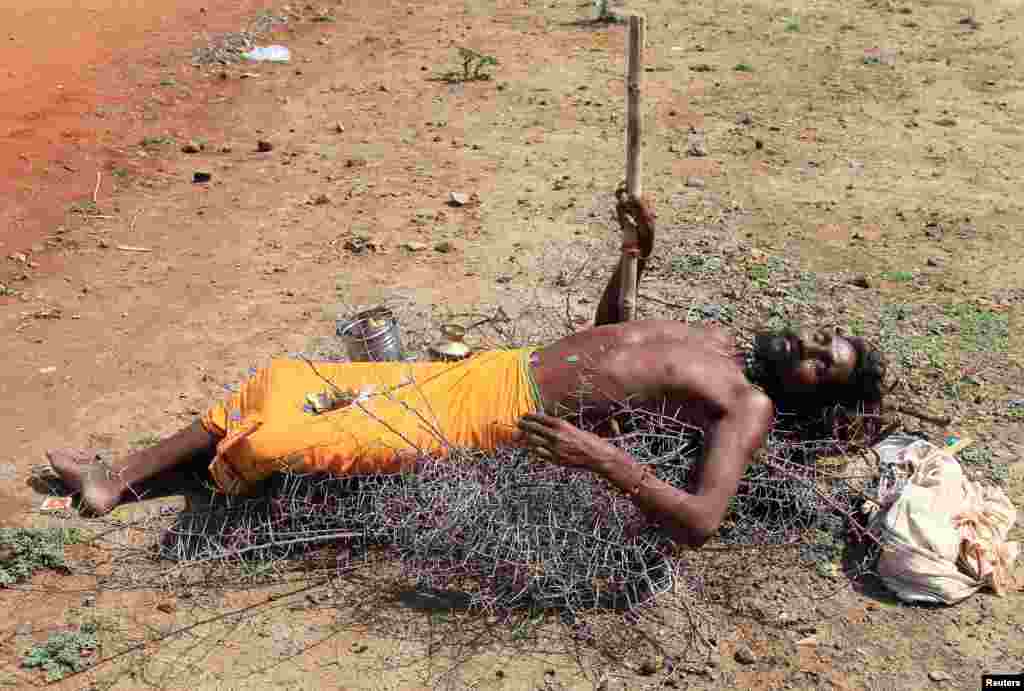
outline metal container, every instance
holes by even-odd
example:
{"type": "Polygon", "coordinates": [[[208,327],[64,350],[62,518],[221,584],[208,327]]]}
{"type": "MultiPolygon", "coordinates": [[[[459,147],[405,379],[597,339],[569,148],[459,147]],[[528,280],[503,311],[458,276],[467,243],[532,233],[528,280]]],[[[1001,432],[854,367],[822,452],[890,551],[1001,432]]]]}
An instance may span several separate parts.
{"type": "Polygon", "coordinates": [[[456,361],[468,358],[472,351],[463,341],[466,331],[463,327],[453,324],[446,324],[441,327],[442,339],[431,346],[429,350],[434,359],[445,361],[456,361]]]}
{"type": "Polygon", "coordinates": [[[360,362],[389,361],[402,361],[404,357],[401,335],[397,320],[389,308],[377,307],[360,313],[350,319],[337,321],[337,335],[344,341],[350,360],[360,362]]]}

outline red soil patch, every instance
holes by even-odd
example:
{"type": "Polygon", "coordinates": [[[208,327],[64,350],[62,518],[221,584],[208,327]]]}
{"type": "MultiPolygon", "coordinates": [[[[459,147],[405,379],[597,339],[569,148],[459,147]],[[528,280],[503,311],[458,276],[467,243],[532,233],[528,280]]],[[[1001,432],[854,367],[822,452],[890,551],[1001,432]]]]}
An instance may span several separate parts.
{"type": "Polygon", "coordinates": [[[138,142],[143,131],[192,130],[201,124],[211,88],[208,80],[190,64],[191,48],[209,36],[243,27],[265,3],[254,0],[214,3],[203,0],[166,0],[156,3],[118,3],[111,0],[64,1],[64,7],[36,7],[21,0],[0,0],[0,13],[5,19],[2,33],[5,61],[0,76],[0,253],[3,257],[30,247],[52,231],[75,199],[92,197],[98,170],[112,170],[124,153],[115,150],[138,142]],[[159,102],[143,120],[142,104],[159,102]],[[161,87],[161,82],[183,87],[172,91],[161,87]]]}

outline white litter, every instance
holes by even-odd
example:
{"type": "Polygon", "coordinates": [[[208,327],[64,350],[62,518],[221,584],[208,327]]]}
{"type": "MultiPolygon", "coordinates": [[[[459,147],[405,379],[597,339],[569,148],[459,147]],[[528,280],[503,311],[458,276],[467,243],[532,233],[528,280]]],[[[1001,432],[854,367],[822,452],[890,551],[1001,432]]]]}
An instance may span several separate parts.
{"type": "Polygon", "coordinates": [[[269,46],[258,46],[247,52],[242,53],[242,57],[250,61],[265,62],[278,62],[285,63],[290,61],[290,52],[287,47],[279,45],[271,45],[269,46]]]}

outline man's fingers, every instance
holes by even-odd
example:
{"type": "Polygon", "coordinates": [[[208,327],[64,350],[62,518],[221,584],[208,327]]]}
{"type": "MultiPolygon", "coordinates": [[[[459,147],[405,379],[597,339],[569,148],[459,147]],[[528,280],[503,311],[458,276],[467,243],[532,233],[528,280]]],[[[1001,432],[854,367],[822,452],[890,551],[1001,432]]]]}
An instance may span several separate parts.
{"type": "Polygon", "coordinates": [[[547,439],[551,438],[552,430],[541,423],[525,420],[519,422],[519,428],[528,439],[533,436],[540,438],[547,439]]]}
{"type": "Polygon", "coordinates": [[[520,420],[520,425],[527,423],[542,426],[546,428],[552,428],[561,423],[561,419],[559,418],[549,416],[542,413],[532,413],[523,416],[520,420]]]}

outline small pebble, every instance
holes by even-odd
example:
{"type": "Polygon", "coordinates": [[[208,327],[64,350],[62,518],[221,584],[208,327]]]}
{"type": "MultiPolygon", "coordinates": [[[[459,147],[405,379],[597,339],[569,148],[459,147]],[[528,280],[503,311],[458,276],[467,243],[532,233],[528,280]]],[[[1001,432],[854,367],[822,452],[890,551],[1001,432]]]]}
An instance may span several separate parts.
{"type": "Polygon", "coordinates": [[[182,146],[181,151],[187,154],[195,154],[200,152],[202,148],[197,142],[193,141],[189,141],[182,146]]]}
{"type": "Polygon", "coordinates": [[[736,661],[742,664],[753,664],[757,662],[757,659],[753,652],[747,646],[741,646],[735,651],[734,657],[736,661]]]}
{"type": "Polygon", "coordinates": [[[658,670],[658,666],[654,660],[650,659],[646,659],[641,662],[638,670],[640,675],[647,676],[653,676],[658,670]]]}
{"type": "Polygon", "coordinates": [[[356,654],[360,654],[364,652],[368,649],[368,645],[358,642],[353,642],[350,647],[350,651],[356,654]]]}
{"type": "Polygon", "coordinates": [[[738,114],[736,120],[737,124],[744,125],[751,125],[753,122],[752,115],[748,112],[743,112],[738,114]]]}
{"type": "Polygon", "coordinates": [[[274,147],[272,143],[268,141],[264,140],[258,140],[257,145],[257,152],[268,152],[272,151],[274,147]]]}
{"type": "Polygon", "coordinates": [[[933,681],[938,682],[944,681],[948,681],[953,679],[952,675],[940,670],[933,670],[928,673],[929,678],[933,681]]]}
{"type": "Polygon", "coordinates": [[[870,281],[866,275],[858,275],[852,279],[850,283],[855,286],[863,288],[870,288],[870,281]]]}
{"type": "Polygon", "coordinates": [[[457,192],[450,192],[449,199],[450,205],[455,206],[464,206],[468,201],[468,197],[466,194],[457,192]]]}
{"type": "Polygon", "coordinates": [[[455,246],[451,242],[447,241],[443,241],[438,243],[434,247],[435,251],[439,253],[450,253],[455,250],[455,246]]]}
{"type": "Polygon", "coordinates": [[[210,182],[212,178],[212,174],[208,172],[202,171],[196,171],[193,175],[193,183],[205,183],[210,182]]]}
{"type": "Polygon", "coordinates": [[[689,176],[686,178],[685,185],[688,187],[699,189],[703,189],[705,186],[705,181],[703,178],[695,176],[689,176]]]}
{"type": "Polygon", "coordinates": [[[161,603],[157,605],[157,610],[166,614],[170,614],[176,611],[176,604],[172,601],[167,601],[161,603]]]}

